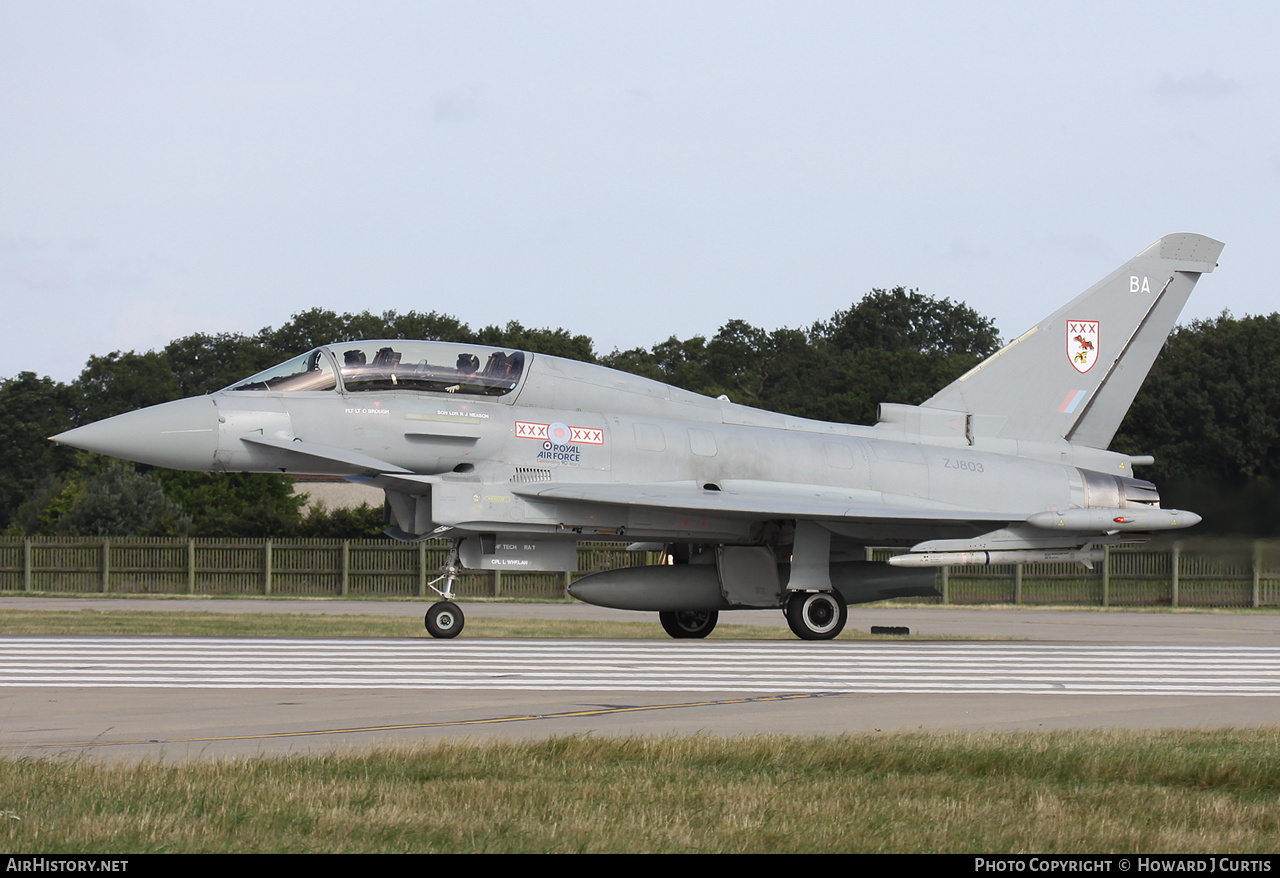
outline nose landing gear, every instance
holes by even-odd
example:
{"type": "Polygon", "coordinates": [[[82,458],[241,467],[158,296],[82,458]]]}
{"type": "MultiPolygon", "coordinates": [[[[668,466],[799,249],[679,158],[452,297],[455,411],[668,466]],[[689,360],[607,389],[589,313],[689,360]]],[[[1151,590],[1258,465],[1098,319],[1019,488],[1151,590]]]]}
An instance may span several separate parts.
{"type": "Polygon", "coordinates": [[[462,570],[459,555],[459,547],[461,540],[455,540],[445,563],[440,569],[443,575],[429,583],[429,587],[444,599],[429,607],[425,617],[425,627],[432,637],[440,639],[451,639],[460,635],[465,623],[465,618],[461,609],[453,600],[454,586],[462,570]],[[444,590],[435,588],[435,583],[444,580],[444,590]]]}

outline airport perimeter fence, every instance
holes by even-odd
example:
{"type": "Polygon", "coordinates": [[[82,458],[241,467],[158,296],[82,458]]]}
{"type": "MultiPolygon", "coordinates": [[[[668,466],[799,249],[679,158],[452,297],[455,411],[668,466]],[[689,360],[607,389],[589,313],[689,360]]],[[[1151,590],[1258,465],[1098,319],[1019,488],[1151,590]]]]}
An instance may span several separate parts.
{"type": "MultiPolygon", "coordinates": [[[[11,593],[147,595],[151,594],[394,597],[426,597],[449,551],[445,541],[403,543],[384,540],[217,540],[166,538],[0,538],[0,591],[11,593]]],[[[1257,607],[1280,606],[1280,541],[1254,541],[1228,544],[1173,543],[1163,546],[1108,550],[1091,571],[1076,563],[1036,564],[940,569],[937,584],[942,598],[919,599],[931,603],[1108,606],[1257,607]]],[[[577,577],[597,571],[659,562],[656,553],[626,551],[626,543],[579,543],[578,574],[467,570],[457,585],[459,597],[558,598],[577,577]]],[[[875,549],[868,552],[869,560],[881,560],[901,550],[875,549]]]]}
{"type": "MultiPolygon", "coordinates": [[[[223,540],[167,538],[44,538],[20,539],[0,538],[0,592],[67,594],[104,593],[131,595],[155,594],[293,596],[416,597],[434,596],[428,585],[437,578],[449,552],[448,542],[437,540],[407,543],[384,540],[223,540]]],[[[460,577],[454,593],[462,597],[560,598],[571,580],[598,570],[653,563],[648,552],[626,552],[626,543],[581,543],[578,550],[579,574],[496,571],[467,571],[460,577]]]]}

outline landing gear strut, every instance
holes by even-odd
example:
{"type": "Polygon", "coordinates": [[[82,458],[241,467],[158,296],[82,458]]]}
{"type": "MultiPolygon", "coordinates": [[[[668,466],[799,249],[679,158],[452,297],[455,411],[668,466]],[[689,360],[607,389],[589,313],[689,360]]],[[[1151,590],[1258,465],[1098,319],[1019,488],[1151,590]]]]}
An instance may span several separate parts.
{"type": "Polygon", "coordinates": [[[459,547],[461,540],[455,540],[445,563],[440,569],[444,575],[429,583],[429,587],[444,599],[432,605],[425,615],[425,627],[432,637],[442,639],[450,639],[456,637],[464,629],[465,619],[463,612],[453,600],[454,586],[463,568],[459,558],[459,547]],[[435,582],[445,581],[443,590],[435,588],[435,582]]]}
{"type": "Polygon", "coordinates": [[[716,626],[718,619],[718,611],[664,611],[659,613],[659,618],[663,628],[672,637],[678,639],[698,639],[705,638],[716,626]]]}
{"type": "Polygon", "coordinates": [[[838,591],[826,592],[794,592],[788,597],[784,610],[787,621],[794,634],[803,640],[826,640],[835,638],[842,630],[847,620],[847,604],[838,591]]]}

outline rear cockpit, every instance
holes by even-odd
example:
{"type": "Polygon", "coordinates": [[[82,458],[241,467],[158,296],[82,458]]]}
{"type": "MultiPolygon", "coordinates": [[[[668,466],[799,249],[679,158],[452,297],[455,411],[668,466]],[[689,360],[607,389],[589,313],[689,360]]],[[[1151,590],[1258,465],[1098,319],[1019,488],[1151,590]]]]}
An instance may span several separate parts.
{"type": "Polygon", "coordinates": [[[320,391],[339,390],[347,392],[408,390],[499,397],[509,394],[518,386],[523,375],[527,357],[525,353],[476,345],[423,341],[377,340],[340,343],[323,346],[252,376],[225,389],[229,391],[320,391]]]}

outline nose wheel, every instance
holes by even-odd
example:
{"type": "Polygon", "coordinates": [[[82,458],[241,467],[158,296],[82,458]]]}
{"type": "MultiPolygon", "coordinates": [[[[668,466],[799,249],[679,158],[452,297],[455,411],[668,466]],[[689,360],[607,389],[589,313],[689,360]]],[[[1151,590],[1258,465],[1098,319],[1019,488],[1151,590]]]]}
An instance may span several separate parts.
{"type": "Polygon", "coordinates": [[[459,635],[463,629],[465,622],[464,615],[458,605],[451,601],[445,600],[432,605],[425,615],[425,627],[432,637],[440,639],[450,639],[459,635]]]}
{"type": "Polygon", "coordinates": [[[461,609],[453,600],[454,587],[462,569],[459,556],[460,540],[455,540],[444,564],[440,569],[443,575],[430,583],[429,587],[444,599],[429,607],[424,620],[426,629],[433,638],[442,639],[451,639],[460,635],[465,623],[465,618],[461,609]],[[437,589],[434,584],[443,580],[444,584],[443,589],[437,589]]]}

